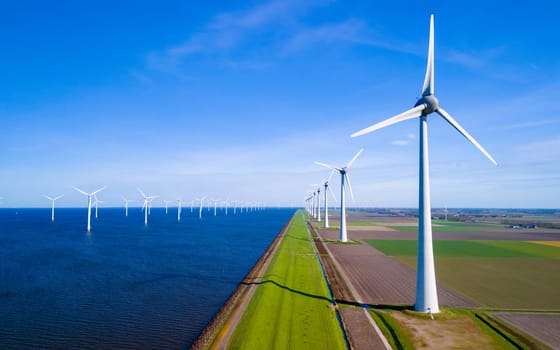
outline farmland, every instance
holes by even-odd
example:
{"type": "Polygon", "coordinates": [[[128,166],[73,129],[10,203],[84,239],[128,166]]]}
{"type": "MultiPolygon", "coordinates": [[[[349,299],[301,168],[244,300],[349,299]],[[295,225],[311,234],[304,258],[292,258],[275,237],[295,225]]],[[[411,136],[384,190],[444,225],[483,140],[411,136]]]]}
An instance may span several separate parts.
{"type": "MultiPolygon", "coordinates": [[[[560,281],[550,276],[557,276],[560,272],[560,248],[546,245],[514,241],[434,241],[434,253],[436,261],[436,274],[441,285],[446,286],[476,303],[479,307],[492,308],[527,309],[553,309],[560,310],[560,281]]],[[[409,240],[368,240],[367,242],[387,255],[394,256],[400,261],[415,269],[416,263],[416,242],[409,240]]]]}
{"type": "MultiPolygon", "coordinates": [[[[547,319],[557,320],[560,315],[560,281],[556,278],[560,273],[560,230],[547,227],[513,227],[504,225],[499,217],[483,222],[452,222],[433,220],[434,251],[439,303],[442,311],[436,318],[436,323],[423,320],[410,311],[415,298],[417,239],[417,218],[410,216],[383,216],[362,211],[351,213],[348,228],[348,237],[355,245],[334,244],[338,237],[337,220],[331,220],[331,229],[321,229],[320,223],[314,223],[332,256],[338,261],[348,280],[355,288],[362,301],[371,305],[371,310],[378,324],[384,324],[384,331],[389,338],[396,336],[406,338],[405,343],[412,341],[414,348],[428,344],[430,348],[447,348],[452,345],[456,348],[543,348],[544,344],[560,347],[557,336],[558,328],[555,322],[546,322],[547,319]],[[463,330],[478,323],[479,330],[494,339],[485,345],[470,343],[471,338],[462,338],[463,330]],[[445,338],[455,337],[454,344],[445,343],[445,339],[433,340],[448,332],[445,338]],[[435,328],[437,334],[430,335],[421,329],[426,321],[426,331],[435,328]],[[451,313],[450,322],[445,321],[451,313]]],[[[523,217],[523,222],[532,222],[532,217],[523,217]]],[[[392,345],[407,348],[406,344],[392,345]]],[[[549,217],[547,223],[556,220],[549,217]]]]}

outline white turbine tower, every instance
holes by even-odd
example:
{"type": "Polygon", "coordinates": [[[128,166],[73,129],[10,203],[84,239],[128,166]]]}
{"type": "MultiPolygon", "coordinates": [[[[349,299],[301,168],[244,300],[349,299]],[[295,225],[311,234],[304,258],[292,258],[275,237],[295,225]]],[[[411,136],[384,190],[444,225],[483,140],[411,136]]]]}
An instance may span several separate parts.
{"type": "Polygon", "coordinates": [[[98,216],[98,204],[103,203],[103,201],[99,200],[95,194],[94,197],[95,202],[94,200],[95,210],[95,217],[97,220],[98,216]]]}
{"type": "Polygon", "coordinates": [[[197,198],[195,199],[199,201],[199,219],[202,218],[203,206],[204,201],[206,197],[207,196],[205,196],[201,198],[197,198]]]}
{"type": "Polygon", "coordinates": [[[350,136],[354,137],[360,136],[398,122],[419,117],[420,123],[420,134],[419,141],[420,145],[419,158],[419,201],[418,246],[417,278],[415,310],[422,312],[438,313],[439,311],[433,254],[429,176],[428,147],[427,116],[434,112],[438,114],[477,148],[495,165],[497,164],[490,154],[453,118],[444,109],[439,106],[439,101],[434,95],[434,26],[433,15],[431,15],[427,68],[422,90],[422,95],[413,108],[355,133],[350,136]]]}
{"type": "Polygon", "coordinates": [[[347,242],[346,216],[345,193],[345,183],[347,183],[353,202],[354,198],[348,174],[348,170],[361,153],[362,153],[363,149],[360,149],[356,155],[342,168],[338,168],[331,165],[319,162],[314,162],[317,164],[339,172],[341,176],[341,202],[340,209],[341,207],[340,220],[340,242],[347,242]]]}
{"type": "Polygon", "coordinates": [[[181,199],[177,199],[178,204],[177,211],[177,216],[178,222],[180,222],[181,216],[182,205],[182,201],[181,199]]]}
{"type": "Polygon", "coordinates": [[[146,226],[148,223],[148,213],[150,206],[152,200],[159,197],[160,196],[147,196],[139,187],[138,190],[144,199],[142,210],[144,210],[145,218],[144,222],[146,226]]]}
{"type": "Polygon", "coordinates": [[[326,179],[322,185],[323,185],[324,189],[324,228],[329,228],[328,211],[328,196],[327,192],[330,192],[333,199],[336,203],[336,199],[333,192],[332,191],[329,186],[329,181],[331,180],[333,173],[334,175],[334,170],[332,170],[328,178],[329,179],[326,179]]]}
{"type": "Polygon", "coordinates": [[[125,216],[128,217],[128,204],[134,200],[131,200],[127,199],[123,196],[121,196],[121,197],[125,203],[125,216]]]}
{"type": "Polygon", "coordinates": [[[321,220],[321,202],[320,198],[321,188],[322,184],[311,184],[311,186],[318,186],[316,191],[313,192],[313,194],[316,199],[316,204],[314,217],[316,218],[316,221],[320,222],[321,220]]]}
{"type": "MultiPolygon", "coordinates": [[[[63,197],[65,195],[62,195],[55,197],[54,198],[46,195],[43,196],[52,202],[51,217],[51,221],[54,222],[55,216],[55,201],[63,197]]],[[[1,196],[0,198],[1,200],[1,196]]]]}
{"type": "Polygon", "coordinates": [[[165,200],[164,199],[165,207],[165,213],[167,216],[168,212],[168,204],[172,202],[171,201],[165,200]]]}
{"type": "Polygon", "coordinates": [[[212,200],[214,203],[214,216],[217,216],[217,203],[221,200],[219,199],[212,199],[212,200]]]}
{"type": "Polygon", "coordinates": [[[227,217],[228,213],[229,199],[229,198],[228,198],[224,201],[225,209],[225,214],[227,217]]]}
{"type": "Polygon", "coordinates": [[[103,186],[103,187],[91,193],[88,193],[76,187],[73,187],[75,190],[87,196],[88,198],[88,214],[87,231],[90,232],[91,230],[91,210],[92,202],[91,198],[98,193],[106,188],[106,186],[103,186]]]}

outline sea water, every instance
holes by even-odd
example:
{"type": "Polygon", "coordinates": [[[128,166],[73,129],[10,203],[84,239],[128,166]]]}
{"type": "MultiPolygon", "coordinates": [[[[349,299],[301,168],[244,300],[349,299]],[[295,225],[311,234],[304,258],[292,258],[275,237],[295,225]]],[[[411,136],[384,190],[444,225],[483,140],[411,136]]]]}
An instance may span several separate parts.
{"type": "Polygon", "coordinates": [[[45,349],[136,349],[140,348],[179,349],[189,347],[293,214],[295,209],[269,209],[243,212],[219,209],[216,216],[205,208],[202,219],[198,219],[198,211],[183,207],[181,222],[177,221],[177,208],[169,208],[168,215],[163,208],[152,208],[148,225],[144,226],[144,215],[139,208],[130,208],[128,218],[124,214],[124,209],[100,208],[97,220],[92,210],[92,231],[86,232],[87,209],[57,209],[55,222],[51,222],[51,209],[0,209],[0,349],[40,348],[45,349]]]}

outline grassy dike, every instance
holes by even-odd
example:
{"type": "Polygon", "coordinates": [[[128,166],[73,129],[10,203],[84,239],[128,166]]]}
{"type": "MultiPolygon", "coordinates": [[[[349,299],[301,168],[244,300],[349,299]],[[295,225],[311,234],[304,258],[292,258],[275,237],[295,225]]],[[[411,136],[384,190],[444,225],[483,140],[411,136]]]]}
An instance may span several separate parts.
{"type": "Polygon", "coordinates": [[[246,310],[239,322],[227,347],[232,349],[346,349],[345,341],[330,300],[327,286],[324,281],[318,261],[313,249],[311,238],[306,227],[304,215],[301,211],[296,213],[294,219],[288,229],[246,310]]]}

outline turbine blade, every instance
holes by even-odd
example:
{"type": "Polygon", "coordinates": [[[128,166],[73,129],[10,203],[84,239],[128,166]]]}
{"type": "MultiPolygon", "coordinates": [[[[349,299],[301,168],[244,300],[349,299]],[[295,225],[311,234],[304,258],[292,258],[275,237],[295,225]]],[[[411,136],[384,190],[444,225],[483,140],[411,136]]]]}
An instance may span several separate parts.
{"type": "Polygon", "coordinates": [[[493,164],[497,166],[497,162],[494,159],[475,139],[448,113],[442,108],[438,108],[436,112],[448,122],[452,126],[468,140],[484,154],[493,164]]]}
{"type": "Polygon", "coordinates": [[[332,169],[330,174],[327,180],[327,182],[330,182],[333,175],[335,171],[335,169],[332,169]]]}
{"type": "Polygon", "coordinates": [[[427,107],[423,104],[422,104],[390,118],[354,133],[350,137],[357,137],[374,131],[396,123],[406,120],[418,117],[422,114],[422,111],[427,107]]]}
{"type": "Polygon", "coordinates": [[[55,201],[63,197],[65,195],[61,195],[56,197],[52,200],[56,200],[55,201]]]}
{"type": "Polygon", "coordinates": [[[99,192],[105,189],[106,187],[107,186],[102,186],[104,187],[100,188],[92,193],[92,195],[94,195],[99,192]]]}
{"type": "Polygon", "coordinates": [[[363,149],[360,149],[356,155],[351,159],[345,167],[345,168],[349,169],[353,163],[363,151],[363,149]]]}
{"type": "Polygon", "coordinates": [[[141,194],[145,199],[147,197],[144,193],[140,188],[137,188],[137,189],[141,194]]]}
{"type": "Polygon", "coordinates": [[[425,78],[422,90],[422,96],[434,95],[434,15],[432,14],[430,18],[430,30],[429,39],[428,58],[425,78]]]}
{"type": "Polygon", "coordinates": [[[53,201],[54,199],[46,195],[43,196],[49,200],[53,201]]]}
{"type": "Polygon", "coordinates": [[[314,163],[321,166],[334,170],[340,171],[341,169],[325,163],[315,161],[314,163]]]}
{"type": "Polygon", "coordinates": [[[346,182],[348,186],[352,200],[352,202],[355,202],[352,189],[348,173],[347,173],[343,176],[346,176],[346,180],[348,180],[346,182]]]}
{"type": "Polygon", "coordinates": [[[72,188],[81,193],[87,196],[91,195],[90,194],[76,187],[72,186],[72,188]]]}
{"type": "Polygon", "coordinates": [[[336,197],[333,191],[332,191],[330,186],[327,187],[329,192],[330,192],[332,197],[336,204],[336,201],[337,203],[336,197]]]}

